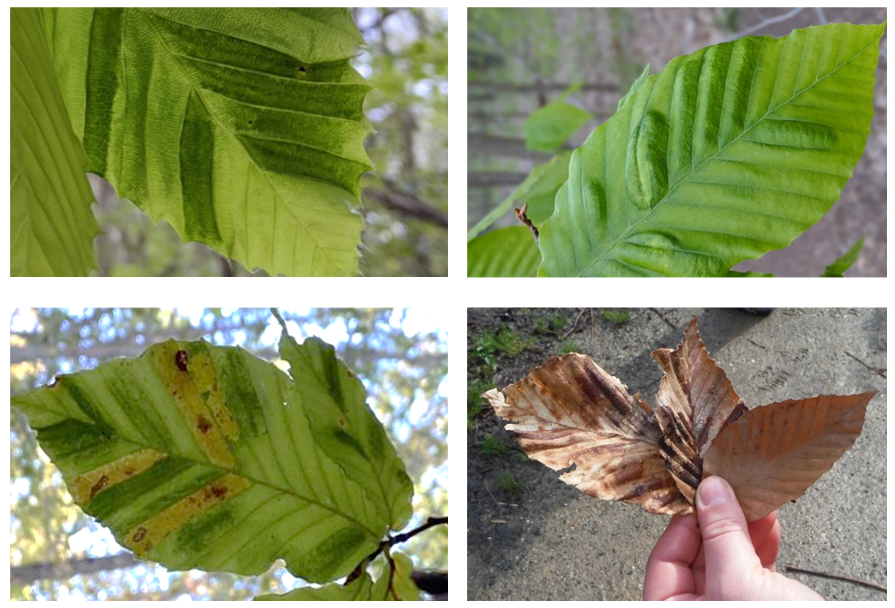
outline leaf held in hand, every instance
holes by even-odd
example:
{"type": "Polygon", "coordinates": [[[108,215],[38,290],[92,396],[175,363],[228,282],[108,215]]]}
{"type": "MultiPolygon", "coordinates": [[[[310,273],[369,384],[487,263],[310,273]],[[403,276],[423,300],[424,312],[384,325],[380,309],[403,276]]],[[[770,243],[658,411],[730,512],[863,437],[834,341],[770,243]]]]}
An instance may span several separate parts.
{"type": "Polygon", "coordinates": [[[877,391],[845,396],[828,395],[773,404],[749,411],[737,395],[723,370],[708,356],[694,319],[686,329],[682,343],[675,349],[657,349],[651,354],[665,374],[658,389],[655,413],[638,394],[631,396],[626,386],[583,355],[573,354],[551,359],[502,393],[494,388],[484,394],[497,415],[511,422],[506,428],[514,432],[526,454],[556,470],[576,466],[560,478],[594,497],[641,504],[649,512],[665,514],[692,513],[696,488],[705,475],[720,475],[732,485],[749,521],[756,520],[805,492],[854,442],[862,428],[866,406],[877,391]]]}

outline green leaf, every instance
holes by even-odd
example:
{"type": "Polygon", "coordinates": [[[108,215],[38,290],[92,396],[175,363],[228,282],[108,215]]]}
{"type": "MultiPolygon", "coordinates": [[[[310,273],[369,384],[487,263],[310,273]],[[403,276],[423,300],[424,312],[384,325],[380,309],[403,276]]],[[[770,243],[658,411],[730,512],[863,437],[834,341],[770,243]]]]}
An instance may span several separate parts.
{"type": "Polygon", "coordinates": [[[516,226],[499,229],[467,242],[467,277],[536,277],[540,259],[538,248],[528,227],[524,226],[516,226]]]}
{"type": "Polygon", "coordinates": [[[557,99],[532,113],[526,121],[524,127],[524,131],[527,148],[535,151],[552,152],[564,144],[567,140],[593,117],[590,113],[566,102],[567,98],[578,90],[581,85],[577,84],[569,88],[557,99]]]}
{"type": "Polygon", "coordinates": [[[647,64],[641,74],[632,85],[629,91],[618,103],[618,111],[620,111],[627,102],[629,98],[641,89],[649,76],[649,64],[647,64]]]}
{"type": "Polygon", "coordinates": [[[821,218],[836,200],[862,154],[873,114],[873,87],[883,26],[832,25],[798,30],[783,38],[747,38],[711,47],[672,61],[661,73],[648,78],[612,118],[598,128],[572,156],[568,182],[557,193],[555,214],[540,227],[541,272],[550,276],[723,276],[737,263],[786,246],[821,218]]]}
{"type": "Polygon", "coordinates": [[[404,527],[412,515],[411,504],[413,485],[407,474],[403,461],[399,458],[382,425],[366,403],[366,392],[360,380],[338,359],[334,348],[318,339],[309,337],[301,346],[284,331],[279,344],[280,356],[290,364],[290,373],[295,382],[296,391],[303,405],[315,441],[341,468],[345,475],[363,488],[367,494],[367,507],[376,511],[376,520],[388,521],[390,529],[398,530],[404,527]]]}
{"type": "Polygon", "coordinates": [[[186,241],[199,241],[250,268],[260,267],[270,273],[298,276],[356,275],[362,218],[358,212],[361,175],[371,167],[362,142],[372,130],[361,109],[369,87],[348,63],[362,39],[347,9],[205,8],[42,9],[58,76],[73,125],[90,158],[89,170],[108,179],[122,197],[130,199],[156,221],[167,220],[186,241]]]}
{"type": "Polygon", "coordinates": [[[281,595],[271,594],[255,597],[254,601],[311,601],[315,600],[326,601],[348,600],[359,601],[390,601],[395,600],[414,601],[419,599],[419,590],[412,578],[413,564],[409,557],[402,553],[394,553],[395,570],[392,579],[392,594],[388,590],[389,574],[387,567],[374,584],[369,574],[365,572],[356,580],[347,585],[332,583],[318,588],[306,587],[300,588],[281,595]]]}
{"type": "MultiPolygon", "coordinates": [[[[391,523],[372,498],[378,490],[379,481],[371,477],[359,482],[349,477],[318,441],[308,421],[316,409],[335,409],[339,395],[331,384],[314,379],[311,386],[298,386],[279,368],[238,348],[172,340],[151,347],[137,359],[111,361],[91,371],[61,376],[50,386],[11,399],[29,418],[41,446],[60,470],[76,503],[112,530],[118,542],[142,558],[158,562],[171,570],[198,569],[250,575],[263,573],[275,559],[282,558],[291,574],[313,582],[327,582],[345,575],[377,546],[391,523]]],[[[318,369],[293,369],[294,376],[316,379],[318,369]]],[[[338,376],[345,367],[333,361],[330,369],[338,376]]]]}
{"type": "Polygon", "coordinates": [[[554,210],[554,200],[559,189],[568,179],[569,162],[571,153],[565,153],[555,158],[545,165],[539,179],[532,183],[530,188],[519,196],[518,202],[527,205],[527,216],[537,227],[550,217],[554,210]]]}
{"type": "Polygon", "coordinates": [[[553,194],[549,203],[550,213],[552,213],[553,199],[557,190],[567,178],[570,153],[565,153],[552,159],[546,163],[535,167],[521,184],[505,199],[498,205],[484,218],[468,231],[467,236],[468,241],[478,236],[499,219],[517,202],[526,202],[533,203],[539,207],[535,214],[545,214],[547,206],[542,199],[551,189],[553,194]]]}
{"type": "Polygon", "coordinates": [[[863,248],[865,237],[862,237],[842,256],[836,260],[833,264],[829,265],[821,276],[824,277],[843,277],[845,272],[856,262],[863,248]]]}
{"type": "Polygon", "coordinates": [[[86,175],[87,159],[73,131],[57,84],[43,31],[39,10],[34,8],[11,8],[10,34],[11,40],[11,96],[10,105],[11,121],[10,144],[11,176],[10,217],[11,231],[10,276],[85,276],[97,266],[92,240],[100,232],[90,207],[93,197],[86,175]]]}

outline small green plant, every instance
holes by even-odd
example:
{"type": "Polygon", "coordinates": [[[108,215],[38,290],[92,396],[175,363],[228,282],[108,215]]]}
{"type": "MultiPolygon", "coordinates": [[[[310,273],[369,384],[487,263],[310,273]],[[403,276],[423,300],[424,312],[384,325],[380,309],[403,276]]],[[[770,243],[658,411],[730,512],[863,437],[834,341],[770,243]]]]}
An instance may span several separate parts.
{"type": "Polygon", "coordinates": [[[505,455],[508,449],[506,445],[492,435],[489,434],[481,444],[480,443],[479,449],[482,454],[489,457],[496,457],[505,455]]]}
{"type": "Polygon", "coordinates": [[[564,355],[581,351],[580,346],[577,341],[570,339],[563,342],[559,350],[559,355],[564,355]]]}
{"type": "Polygon", "coordinates": [[[513,473],[503,471],[498,474],[497,483],[500,489],[509,494],[514,494],[520,492],[525,486],[523,480],[513,473]]]}
{"type": "Polygon", "coordinates": [[[550,324],[554,331],[559,331],[564,329],[567,323],[567,318],[563,314],[559,313],[553,313],[550,317],[550,324]]]}
{"type": "Polygon", "coordinates": [[[471,426],[472,422],[481,414],[483,400],[480,395],[490,388],[490,384],[482,380],[477,380],[468,384],[467,393],[467,427],[471,426]]]}
{"type": "MultiPolygon", "coordinates": [[[[833,24],[797,30],[784,37],[744,37],[673,59],[660,74],[649,75],[649,65],[619,103],[616,114],[597,128],[566,162],[564,154],[537,168],[509,198],[468,232],[468,276],[632,277],[771,276],[733,271],[737,264],[783,248],[819,221],[836,201],[864,151],[874,112],[874,85],[885,22],[878,25],[833,24]],[[551,182],[555,196],[545,210],[526,203],[532,188],[551,171],[552,164],[567,170],[567,178],[551,182]],[[480,234],[514,205],[520,208],[517,217],[527,224],[480,234]],[[837,49],[821,54],[816,49],[837,49]]],[[[860,240],[832,264],[822,276],[841,276],[860,254],[860,240]]],[[[556,118],[548,145],[567,141],[581,125],[556,118]]],[[[728,24],[735,26],[738,13],[728,13],[728,24]]]]}
{"type": "Polygon", "coordinates": [[[477,339],[475,348],[476,355],[484,361],[492,370],[496,369],[496,353],[503,352],[511,356],[516,356],[520,354],[529,343],[520,337],[508,327],[503,327],[495,333],[487,330],[477,339]]]}
{"type": "Polygon", "coordinates": [[[602,312],[603,318],[612,323],[620,325],[630,321],[630,315],[629,311],[620,309],[609,309],[602,312]]]}

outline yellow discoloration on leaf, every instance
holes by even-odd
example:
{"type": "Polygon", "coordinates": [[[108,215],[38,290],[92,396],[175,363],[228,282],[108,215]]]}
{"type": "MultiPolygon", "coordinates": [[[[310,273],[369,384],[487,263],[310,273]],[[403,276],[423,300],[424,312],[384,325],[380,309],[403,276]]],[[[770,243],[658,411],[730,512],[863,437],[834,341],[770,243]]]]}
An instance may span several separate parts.
{"type": "Polygon", "coordinates": [[[144,472],[158,462],[166,458],[166,454],[152,449],[144,449],[108,463],[76,477],[71,485],[71,491],[77,503],[83,505],[88,503],[101,492],[144,472]]]}
{"type": "Polygon", "coordinates": [[[190,353],[183,349],[189,345],[171,341],[163,344],[154,353],[153,366],[156,372],[169,389],[171,395],[186,421],[198,445],[212,463],[225,468],[235,468],[235,461],[227,439],[235,440],[239,433],[236,423],[223,404],[215,377],[215,371],[209,357],[204,353],[190,353]],[[209,407],[206,403],[219,403],[217,407],[209,407]]]}
{"type": "Polygon", "coordinates": [[[219,427],[225,436],[231,443],[236,441],[239,437],[240,429],[236,421],[225,404],[217,380],[217,371],[214,367],[213,361],[207,353],[202,352],[193,356],[189,366],[189,372],[195,383],[199,394],[204,396],[206,405],[211,411],[219,427]]]}
{"type": "Polygon", "coordinates": [[[136,555],[145,555],[152,547],[157,546],[170,534],[178,530],[189,521],[213,507],[240,494],[250,487],[250,482],[244,478],[233,474],[228,474],[216,479],[197,491],[134,527],[126,536],[128,546],[136,555]]]}

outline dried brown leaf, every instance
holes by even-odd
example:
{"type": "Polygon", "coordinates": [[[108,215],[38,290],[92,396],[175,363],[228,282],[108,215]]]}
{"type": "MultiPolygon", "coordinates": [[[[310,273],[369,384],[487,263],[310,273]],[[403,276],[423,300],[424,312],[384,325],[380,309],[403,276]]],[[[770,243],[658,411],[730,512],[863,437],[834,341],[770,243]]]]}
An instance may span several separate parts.
{"type": "Polygon", "coordinates": [[[844,396],[824,395],[808,399],[784,401],[750,410],[720,434],[704,459],[704,476],[717,475],[728,481],[734,490],[749,522],[760,519],[780,506],[799,497],[849,449],[861,432],[867,404],[877,392],[873,390],[861,394],[844,396]]]}
{"type": "Polygon", "coordinates": [[[747,408],[735,392],[725,373],[709,356],[700,338],[695,318],[686,329],[683,341],[675,350],[657,349],[651,355],[665,374],[659,385],[655,414],[664,435],[660,442],[661,451],[679,488],[690,503],[694,502],[696,489],[702,477],[702,461],[713,441],[724,427],[739,418],[747,408]]]}
{"type": "Polygon", "coordinates": [[[574,464],[576,468],[561,476],[562,480],[597,498],[639,503],[649,512],[671,514],[687,512],[693,509],[681,496],[666,467],[657,445],[661,431],[649,407],[638,394],[632,397],[622,383],[599,367],[587,356],[571,354],[560,358],[552,358],[521,381],[504,389],[505,395],[494,389],[484,394],[498,415],[514,423],[507,425],[528,455],[555,470],[565,469],[574,464]]]}
{"type": "Polygon", "coordinates": [[[826,396],[782,402],[748,411],[721,368],[710,358],[702,343],[695,318],[686,329],[683,341],[675,350],[658,349],[651,354],[665,374],[659,385],[655,415],[638,393],[632,397],[625,385],[583,355],[573,354],[551,359],[517,383],[504,388],[505,394],[493,389],[484,394],[497,415],[511,422],[506,429],[513,431],[526,454],[558,471],[576,465],[560,479],[595,497],[641,504],[649,512],[665,514],[692,513],[696,488],[703,477],[712,474],[726,478],[734,488],[750,522],[803,494],[852,444],[861,431],[866,406],[876,391],[850,396],[826,396]]]}

